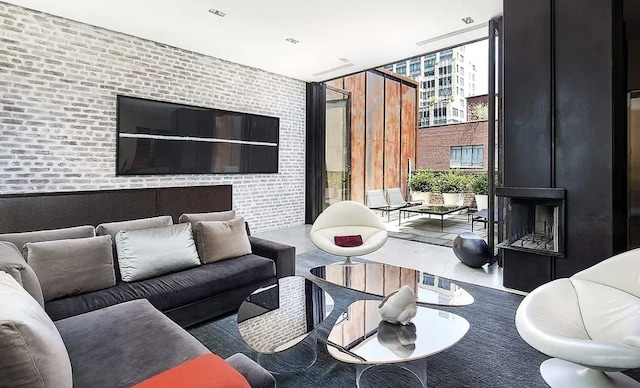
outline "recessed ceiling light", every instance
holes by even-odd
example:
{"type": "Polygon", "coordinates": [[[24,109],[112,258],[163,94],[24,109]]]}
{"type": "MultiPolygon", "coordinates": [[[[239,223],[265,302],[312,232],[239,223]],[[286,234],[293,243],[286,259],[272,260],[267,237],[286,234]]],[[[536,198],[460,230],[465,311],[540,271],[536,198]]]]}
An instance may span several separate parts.
{"type": "Polygon", "coordinates": [[[220,17],[225,17],[226,15],[227,14],[223,12],[212,8],[208,10],[208,12],[220,17]]]}
{"type": "Polygon", "coordinates": [[[338,60],[343,62],[346,63],[350,62],[350,60],[346,58],[338,58],[338,60]]]}
{"type": "Polygon", "coordinates": [[[465,24],[470,24],[474,22],[474,20],[470,17],[466,17],[461,19],[465,24]]]}
{"type": "Polygon", "coordinates": [[[292,44],[296,44],[300,42],[299,41],[295,39],[291,38],[287,38],[286,41],[292,43],[292,44]]]}

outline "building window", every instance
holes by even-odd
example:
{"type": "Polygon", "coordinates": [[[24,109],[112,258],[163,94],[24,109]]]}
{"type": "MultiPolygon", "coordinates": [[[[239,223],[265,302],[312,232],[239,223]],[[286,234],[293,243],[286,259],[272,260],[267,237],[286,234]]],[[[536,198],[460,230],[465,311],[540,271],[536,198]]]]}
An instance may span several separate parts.
{"type": "Polygon", "coordinates": [[[434,76],[435,74],[435,70],[433,69],[429,70],[427,70],[424,72],[424,76],[434,76]]]}
{"type": "Polygon", "coordinates": [[[393,71],[393,65],[388,65],[384,66],[384,69],[391,71],[393,71]]]}
{"type": "Polygon", "coordinates": [[[398,65],[396,68],[396,73],[401,75],[405,75],[406,73],[406,64],[401,64],[403,65],[398,65]]]}
{"type": "Polygon", "coordinates": [[[479,168],[483,167],[483,145],[473,145],[471,146],[450,146],[450,167],[455,168],[479,168]]]}
{"type": "Polygon", "coordinates": [[[464,67],[461,66],[459,71],[460,73],[460,75],[464,76],[464,67]]]}
{"type": "Polygon", "coordinates": [[[441,52],[440,53],[440,60],[442,61],[449,60],[453,59],[453,50],[449,49],[450,50],[445,50],[441,52]]]}
{"type": "Polygon", "coordinates": [[[410,69],[409,69],[411,76],[416,75],[420,73],[420,64],[419,62],[417,63],[411,63],[410,65],[410,69]]]}

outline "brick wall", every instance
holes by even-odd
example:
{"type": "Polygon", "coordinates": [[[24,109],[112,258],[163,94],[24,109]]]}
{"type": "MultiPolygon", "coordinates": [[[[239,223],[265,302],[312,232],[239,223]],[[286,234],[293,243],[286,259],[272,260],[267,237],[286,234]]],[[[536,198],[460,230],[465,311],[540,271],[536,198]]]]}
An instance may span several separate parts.
{"type": "Polygon", "coordinates": [[[487,135],[488,125],[487,121],[477,121],[458,124],[451,124],[447,125],[421,128],[418,129],[416,169],[431,169],[437,171],[445,171],[450,169],[450,146],[483,145],[484,151],[484,160],[483,164],[484,168],[469,168],[464,170],[470,172],[486,172],[488,163],[488,159],[487,135]]]}
{"type": "Polygon", "coordinates": [[[305,129],[305,83],[300,81],[176,48],[0,2],[0,193],[41,192],[198,185],[232,184],[234,208],[249,221],[253,231],[263,231],[304,223],[305,129]],[[115,177],[116,98],[117,94],[280,117],[280,157],[278,174],[147,176],[115,177]]]}

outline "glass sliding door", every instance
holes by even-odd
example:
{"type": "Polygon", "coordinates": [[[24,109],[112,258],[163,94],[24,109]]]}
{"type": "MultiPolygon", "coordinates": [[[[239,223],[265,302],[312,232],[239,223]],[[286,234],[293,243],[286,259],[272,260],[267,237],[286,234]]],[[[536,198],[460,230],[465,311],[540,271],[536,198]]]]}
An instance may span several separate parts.
{"type": "Polygon", "coordinates": [[[326,119],[325,160],[326,164],[325,179],[324,208],[334,203],[341,201],[350,199],[350,162],[351,158],[350,147],[350,92],[349,92],[326,85],[326,119]]]}

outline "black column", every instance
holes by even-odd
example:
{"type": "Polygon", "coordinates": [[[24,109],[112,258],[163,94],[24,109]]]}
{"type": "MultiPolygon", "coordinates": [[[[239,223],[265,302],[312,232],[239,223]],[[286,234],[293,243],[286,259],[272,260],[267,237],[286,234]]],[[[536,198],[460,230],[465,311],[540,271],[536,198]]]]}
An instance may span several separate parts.
{"type": "Polygon", "coordinates": [[[326,163],[325,159],[326,137],[325,127],[326,119],[326,90],[323,83],[307,83],[306,94],[306,146],[305,211],[305,223],[312,224],[323,209],[324,195],[324,189],[326,178],[326,163]]]}

